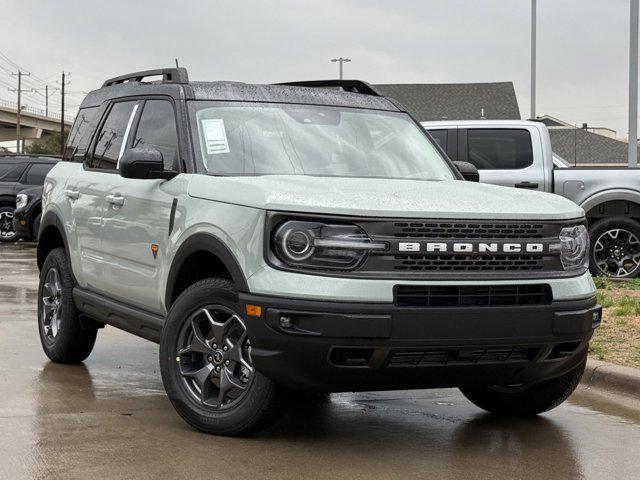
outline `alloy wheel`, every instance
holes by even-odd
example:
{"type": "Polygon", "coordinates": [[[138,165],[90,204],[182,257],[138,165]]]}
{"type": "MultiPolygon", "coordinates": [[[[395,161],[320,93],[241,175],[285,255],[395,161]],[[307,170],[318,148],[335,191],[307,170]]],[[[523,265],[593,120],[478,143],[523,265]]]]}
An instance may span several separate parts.
{"type": "Polygon", "coordinates": [[[640,240],[632,233],[624,229],[612,229],[605,232],[595,241],[593,254],[596,266],[601,274],[611,277],[620,277],[629,275],[635,272],[640,266],[640,240]]]}
{"type": "Polygon", "coordinates": [[[14,213],[7,211],[3,211],[5,212],[0,212],[0,237],[6,239],[10,239],[16,235],[13,226],[13,221],[14,213]]]}
{"type": "Polygon", "coordinates": [[[50,268],[46,275],[42,293],[43,322],[42,323],[45,336],[50,341],[54,340],[58,334],[61,322],[62,298],[62,286],[59,273],[56,268],[50,268]]]}
{"type": "Polygon", "coordinates": [[[247,391],[253,379],[254,370],[251,360],[251,348],[245,326],[239,315],[232,310],[222,305],[210,305],[196,311],[184,324],[178,338],[178,350],[176,354],[176,363],[183,385],[195,401],[210,408],[221,409],[228,408],[238,403],[247,391]]]}

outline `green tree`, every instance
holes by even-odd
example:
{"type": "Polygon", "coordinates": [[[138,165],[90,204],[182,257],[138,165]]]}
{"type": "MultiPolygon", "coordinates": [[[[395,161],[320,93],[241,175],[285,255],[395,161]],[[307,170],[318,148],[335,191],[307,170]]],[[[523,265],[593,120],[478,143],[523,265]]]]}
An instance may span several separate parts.
{"type": "MultiPolygon", "coordinates": [[[[53,134],[51,135],[46,135],[38,139],[32,141],[28,141],[24,149],[25,153],[43,155],[60,155],[61,151],[60,140],[60,134],[53,134]]],[[[66,134],[65,139],[66,141],[66,134]]]]}

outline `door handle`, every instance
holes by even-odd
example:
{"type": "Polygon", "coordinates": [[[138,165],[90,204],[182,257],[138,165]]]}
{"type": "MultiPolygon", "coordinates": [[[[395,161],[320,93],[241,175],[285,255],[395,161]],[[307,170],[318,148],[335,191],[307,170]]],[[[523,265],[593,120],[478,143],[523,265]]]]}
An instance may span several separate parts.
{"type": "Polygon", "coordinates": [[[539,185],[538,183],[537,183],[525,181],[521,182],[514,185],[516,188],[533,189],[537,189],[539,185]]]}
{"type": "Polygon", "coordinates": [[[115,206],[120,206],[124,205],[125,201],[124,197],[117,195],[107,195],[106,197],[106,201],[111,204],[115,206]]]}
{"type": "Polygon", "coordinates": [[[76,200],[78,199],[80,195],[79,191],[67,189],[64,192],[67,198],[71,200],[76,200]]]}

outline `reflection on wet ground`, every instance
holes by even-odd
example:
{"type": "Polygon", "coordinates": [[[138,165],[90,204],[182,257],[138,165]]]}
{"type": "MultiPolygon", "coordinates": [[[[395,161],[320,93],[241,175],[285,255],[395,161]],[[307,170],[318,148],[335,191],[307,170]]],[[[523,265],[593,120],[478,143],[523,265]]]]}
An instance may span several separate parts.
{"type": "Polygon", "coordinates": [[[568,403],[544,416],[529,420],[495,419],[471,405],[455,390],[341,394],[325,398],[298,398],[283,419],[270,429],[251,438],[237,439],[211,437],[194,431],[177,418],[164,394],[157,366],[157,346],[109,327],[100,333],[94,354],[82,365],[69,366],[49,363],[40,348],[35,321],[36,272],[33,249],[0,246],[0,447],[0,478],[97,478],[276,478],[280,479],[327,478],[371,479],[375,478],[500,479],[640,479],[640,426],[636,415],[622,415],[604,402],[591,399],[588,392],[581,391],[568,403]]]}

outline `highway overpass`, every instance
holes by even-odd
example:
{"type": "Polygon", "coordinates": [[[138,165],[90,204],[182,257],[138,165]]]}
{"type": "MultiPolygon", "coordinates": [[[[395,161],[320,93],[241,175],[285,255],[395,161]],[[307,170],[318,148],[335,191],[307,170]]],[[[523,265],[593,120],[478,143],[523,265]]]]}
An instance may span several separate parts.
{"type": "MultiPolygon", "coordinates": [[[[27,140],[40,138],[44,135],[48,135],[55,134],[60,132],[60,116],[50,112],[47,117],[43,111],[28,107],[21,109],[21,138],[27,140]]],[[[0,142],[16,141],[17,106],[16,103],[0,99],[0,142]]],[[[72,123],[72,118],[65,117],[65,129],[69,129],[72,123]]]]}

